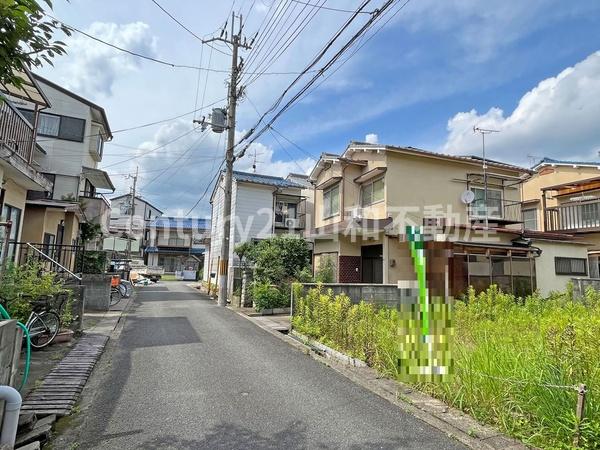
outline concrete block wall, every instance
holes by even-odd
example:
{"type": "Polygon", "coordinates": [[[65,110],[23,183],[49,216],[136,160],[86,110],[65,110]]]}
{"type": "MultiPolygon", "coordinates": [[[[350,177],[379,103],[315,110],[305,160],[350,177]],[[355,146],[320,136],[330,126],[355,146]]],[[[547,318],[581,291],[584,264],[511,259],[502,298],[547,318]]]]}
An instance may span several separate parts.
{"type": "Polygon", "coordinates": [[[110,304],[111,280],[111,274],[82,274],[82,285],[85,286],[85,308],[88,310],[95,310],[108,311],[110,304]]]}
{"type": "MultiPolygon", "coordinates": [[[[364,284],[329,283],[321,285],[324,290],[331,289],[334,295],[338,295],[342,293],[346,294],[354,304],[358,304],[361,300],[370,303],[380,306],[384,305],[393,308],[397,308],[401,305],[410,305],[418,303],[418,289],[408,288],[399,289],[397,285],[385,284],[364,284]]],[[[304,292],[317,286],[317,284],[309,283],[303,285],[304,292]]]]}
{"type": "Polygon", "coordinates": [[[590,286],[594,288],[595,290],[600,291],[600,279],[596,278],[572,278],[571,280],[573,284],[574,296],[576,298],[582,297],[585,293],[586,289],[590,286]]]}

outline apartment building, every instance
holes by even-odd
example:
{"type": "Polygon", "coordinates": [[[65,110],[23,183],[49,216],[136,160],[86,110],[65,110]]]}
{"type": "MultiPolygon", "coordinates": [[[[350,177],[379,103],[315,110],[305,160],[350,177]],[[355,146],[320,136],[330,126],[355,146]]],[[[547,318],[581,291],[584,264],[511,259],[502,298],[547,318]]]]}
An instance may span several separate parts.
{"type": "MultiPolygon", "coordinates": [[[[51,102],[50,106],[38,112],[33,102],[23,100],[17,105],[20,113],[37,131],[37,141],[39,152],[35,153],[34,162],[38,169],[51,184],[51,188],[44,192],[30,190],[27,195],[24,218],[26,225],[23,232],[23,239],[29,242],[43,243],[45,250],[80,244],[79,236],[80,224],[85,223],[97,225],[101,235],[108,235],[110,203],[100,191],[115,191],[108,173],[97,168],[103,157],[103,143],[113,138],[105,111],[102,107],[38,75],[33,75],[34,80],[51,102]]],[[[87,244],[89,248],[100,248],[103,240],[99,236],[87,244]]]]}
{"type": "Polygon", "coordinates": [[[521,196],[522,182],[533,173],[529,169],[473,156],[453,156],[412,148],[352,142],[341,155],[323,154],[309,176],[315,186],[314,227],[310,237],[314,240],[314,266],[317,270],[324,259],[331,259],[336,266],[337,280],[342,283],[381,283],[414,286],[416,276],[406,226],[417,226],[425,233],[426,249],[431,254],[447,253],[448,291],[457,296],[471,285],[480,291],[493,283],[508,291],[523,295],[539,288],[544,294],[554,289],[563,289],[570,276],[549,270],[556,258],[578,258],[587,255],[587,245],[572,236],[524,229],[521,196]]]}
{"type": "MultiPolygon", "coordinates": [[[[279,234],[295,234],[303,236],[312,226],[311,215],[306,213],[313,209],[313,189],[306,175],[298,174],[289,174],[286,178],[245,172],[234,171],[232,187],[231,225],[229,255],[229,293],[233,290],[234,278],[241,282],[240,261],[234,251],[236,245],[243,242],[262,239],[279,234]]],[[[221,249],[221,240],[223,224],[223,174],[215,184],[210,201],[212,210],[211,215],[211,243],[203,277],[206,280],[216,281],[221,249]]]]}
{"type": "Polygon", "coordinates": [[[589,243],[587,258],[582,258],[567,260],[558,260],[554,269],[557,273],[569,273],[575,276],[589,276],[600,279],[600,163],[562,160],[544,158],[533,167],[534,173],[523,184],[523,210],[526,228],[576,236],[589,243]]]}

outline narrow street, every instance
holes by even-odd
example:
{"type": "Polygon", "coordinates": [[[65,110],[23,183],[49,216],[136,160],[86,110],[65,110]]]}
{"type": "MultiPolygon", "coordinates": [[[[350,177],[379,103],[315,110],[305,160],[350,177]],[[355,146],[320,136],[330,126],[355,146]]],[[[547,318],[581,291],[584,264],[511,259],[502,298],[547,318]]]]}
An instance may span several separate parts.
{"type": "Polygon", "coordinates": [[[101,368],[93,377],[97,392],[84,394],[94,398],[89,407],[80,413],[80,422],[71,433],[77,440],[77,448],[108,449],[202,449],[264,449],[287,448],[355,449],[376,448],[380,449],[413,448],[449,449],[463,448],[458,442],[355,384],[323,365],[276,338],[230,310],[220,308],[207,298],[180,282],[169,282],[141,289],[120,335],[103,357],[101,368]]]}

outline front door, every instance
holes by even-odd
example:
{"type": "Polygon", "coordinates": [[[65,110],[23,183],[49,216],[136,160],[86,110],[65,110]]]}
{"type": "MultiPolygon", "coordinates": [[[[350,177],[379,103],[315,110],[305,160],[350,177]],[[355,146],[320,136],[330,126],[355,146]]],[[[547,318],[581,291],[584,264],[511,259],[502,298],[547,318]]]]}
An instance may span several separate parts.
{"type": "Polygon", "coordinates": [[[378,284],[383,283],[383,245],[371,245],[361,247],[362,283],[378,284]]]}

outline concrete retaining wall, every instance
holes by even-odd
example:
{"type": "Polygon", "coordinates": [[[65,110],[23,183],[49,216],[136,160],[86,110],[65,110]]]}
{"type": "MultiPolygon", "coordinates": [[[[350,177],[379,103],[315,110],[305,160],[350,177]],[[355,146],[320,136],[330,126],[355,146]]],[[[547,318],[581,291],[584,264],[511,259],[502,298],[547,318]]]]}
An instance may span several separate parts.
{"type": "MultiPolygon", "coordinates": [[[[408,305],[418,303],[418,290],[411,288],[398,288],[397,285],[387,284],[356,284],[334,283],[321,284],[324,290],[331,290],[335,296],[342,293],[347,295],[354,304],[360,303],[360,300],[380,306],[384,305],[393,308],[397,308],[402,304],[408,305]]],[[[307,283],[303,284],[304,292],[317,286],[317,284],[307,283]]]]}
{"type": "Polygon", "coordinates": [[[572,278],[571,280],[573,284],[574,292],[574,297],[579,298],[585,294],[586,289],[590,286],[594,288],[595,290],[600,291],[600,279],[594,278],[572,278]]]}
{"type": "Polygon", "coordinates": [[[108,311],[110,304],[111,280],[111,275],[107,274],[82,274],[82,285],[85,286],[85,300],[84,302],[86,310],[95,310],[108,311]]]}
{"type": "Polygon", "coordinates": [[[85,304],[86,286],[82,285],[69,285],[65,287],[70,290],[72,299],[71,304],[71,312],[73,317],[73,321],[69,328],[75,332],[79,332],[83,330],[83,315],[86,307],[85,304]]]}

